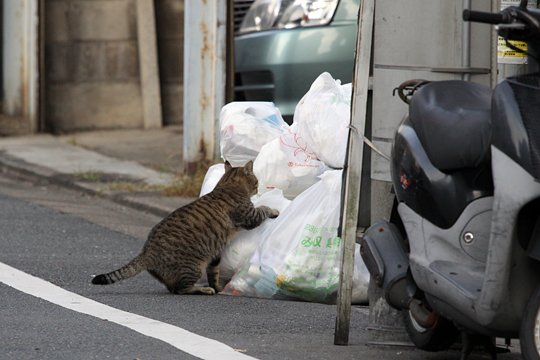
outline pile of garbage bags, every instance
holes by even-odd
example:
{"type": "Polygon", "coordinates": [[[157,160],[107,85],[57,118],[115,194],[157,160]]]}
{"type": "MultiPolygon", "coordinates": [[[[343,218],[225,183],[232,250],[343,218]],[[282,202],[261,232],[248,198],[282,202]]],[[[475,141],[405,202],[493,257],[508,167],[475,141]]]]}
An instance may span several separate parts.
{"type": "MultiPolygon", "coordinates": [[[[223,251],[221,261],[221,279],[226,284],[223,294],[285,299],[294,299],[326,303],[336,303],[342,252],[342,240],[338,237],[343,169],[346,154],[352,89],[351,84],[342,85],[328,73],[323,73],[314,82],[309,90],[297,105],[291,127],[284,121],[278,109],[270,102],[232,102],[223,107],[220,116],[220,147],[222,158],[233,166],[242,166],[250,160],[254,161],[253,170],[259,181],[258,193],[252,200],[255,206],[265,205],[280,210],[280,215],[275,219],[269,219],[256,229],[239,231],[223,251]]],[[[369,274],[359,254],[357,244],[353,285],[353,303],[367,303],[367,293],[369,274]]],[[[201,196],[211,191],[224,173],[224,164],[215,164],[208,170],[201,191],[201,196]]]]}

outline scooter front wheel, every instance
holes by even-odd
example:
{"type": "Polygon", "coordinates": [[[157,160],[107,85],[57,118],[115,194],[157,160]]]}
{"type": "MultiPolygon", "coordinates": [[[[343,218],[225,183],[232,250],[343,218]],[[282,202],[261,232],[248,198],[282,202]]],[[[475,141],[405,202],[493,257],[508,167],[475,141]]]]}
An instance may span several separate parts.
{"type": "Polygon", "coordinates": [[[402,313],[405,327],[410,339],[417,348],[427,351],[441,351],[450,348],[457,340],[459,332],[452,322],[439,316],[434,326],[430,328],[424,328],[415,320],[409,310],[403,310],[402,313]]]}
{"type": "Polygon", "coordinates": [[[523,314],[520,331],[520,336],[521,352],[524,359],[529,360],[540,360],[540,285],[534,292],[528,302],[523,314]]]}

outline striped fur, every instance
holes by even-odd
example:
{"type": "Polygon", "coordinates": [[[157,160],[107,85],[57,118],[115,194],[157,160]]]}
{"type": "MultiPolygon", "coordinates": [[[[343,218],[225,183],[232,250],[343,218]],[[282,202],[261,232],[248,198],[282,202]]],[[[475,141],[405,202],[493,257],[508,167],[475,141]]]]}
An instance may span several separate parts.
{"type": "Polygon", "coordinates": [[[254,207],[249,198],[257,192],[258,182],[252,171],[253,164],[250,160],[244,167],[232,168],[228,162],[225,166],[225,173],[212,192],[183,207],[172,212],[152,229],[140,254],[120,269],[94,277],[91,283],[99,285],[111,284],[132,277],[145,270],[165,285],[171,293],[182,294],[200,293],[211,294],[221,291],[219,280],[219,263],[222,250],[232,235],[240,229],[252,229],[260,225],[265,219],[278,217],[279,212],[266,206],[254,207]],[[204,269],[206,269],[209,287],[194,286],[201,276],[204,269]]]}

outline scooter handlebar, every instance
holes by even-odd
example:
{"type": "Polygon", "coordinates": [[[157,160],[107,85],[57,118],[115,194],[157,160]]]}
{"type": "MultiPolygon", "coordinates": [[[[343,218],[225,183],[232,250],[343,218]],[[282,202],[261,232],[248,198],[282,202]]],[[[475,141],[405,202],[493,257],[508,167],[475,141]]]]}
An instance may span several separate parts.
{"type": "Polygon", "coordinates": [[[507,20],[507,16],[504,16],[503,13],[492,13],[465,9],[463,12],[463,20],[466,21],[483,23],[494,24],[498,24],[510,22],[507,20]]]}

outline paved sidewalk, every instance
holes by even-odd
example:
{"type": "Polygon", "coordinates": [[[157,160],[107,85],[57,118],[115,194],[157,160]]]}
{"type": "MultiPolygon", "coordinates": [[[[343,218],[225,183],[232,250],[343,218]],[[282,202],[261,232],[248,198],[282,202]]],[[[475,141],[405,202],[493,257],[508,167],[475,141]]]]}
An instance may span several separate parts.
{"type": "Polygon", "coordinates": [[[169,126],[161,129],[143,130],[127,130],[93,131],[56,136],[45,134],[26,136],[0,138],[0,170],[28,176],[84,191],[93,194],[106,197],[123,204],[163,216],[175,209],[193,200],[193,197],[165,196],[161,190],[172,183],[176,175],[182,172],[182,129],[178,126],[169,126]]]}

